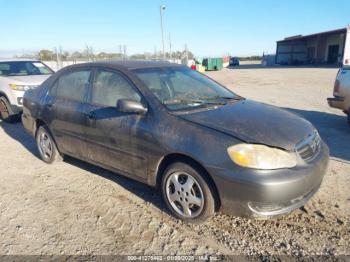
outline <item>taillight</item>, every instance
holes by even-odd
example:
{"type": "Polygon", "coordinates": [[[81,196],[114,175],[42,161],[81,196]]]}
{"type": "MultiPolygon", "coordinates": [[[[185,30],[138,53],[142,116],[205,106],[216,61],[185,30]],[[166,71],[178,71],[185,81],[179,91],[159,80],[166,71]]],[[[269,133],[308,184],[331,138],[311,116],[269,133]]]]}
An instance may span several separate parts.
{"type": "Polygon", "coordinates": [[[334,84],[334,92],[332,93],[337,94],[339,91],[340,84],[339,80],[336,80],[334,84]]]}

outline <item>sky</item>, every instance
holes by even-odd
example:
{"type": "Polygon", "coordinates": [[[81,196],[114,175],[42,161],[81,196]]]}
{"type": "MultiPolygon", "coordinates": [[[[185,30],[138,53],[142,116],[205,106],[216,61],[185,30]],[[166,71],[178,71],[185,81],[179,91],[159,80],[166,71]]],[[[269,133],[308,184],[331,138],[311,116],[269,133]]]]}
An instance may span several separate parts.
{"type": "Polygon", "coordinates": [[[119,52],[119,45],[126,45],[128,54],[158,51],[162,49],[159,6],[163,4],[167,6],[164,12],[164,23],[166,51],[169,51],[169,35],[171,40],[172,50],[184,50],[185,43],[196,56],[220,56],[226,54],[237,56],[262,55],[263,52],[271,54],[275,53],[276,41],[289,36],[301,34],[305,35],[344,27],[350,23],[350,0],[225,0],[58,0],[0,0],[0,22],[1,26],[0,35],[0,56],[5,57],[37,51],[41,49],[52,49],[59,46],[68,51],[82,51],[86,45],[93,47],[94,52],[119,52]]]}

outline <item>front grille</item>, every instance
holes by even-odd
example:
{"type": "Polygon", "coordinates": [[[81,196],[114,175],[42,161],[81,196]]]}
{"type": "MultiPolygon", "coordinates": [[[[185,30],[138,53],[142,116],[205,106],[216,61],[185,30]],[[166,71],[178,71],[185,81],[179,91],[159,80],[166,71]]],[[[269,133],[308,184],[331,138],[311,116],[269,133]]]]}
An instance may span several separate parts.
{"type": "Polygon", "coordinates": [[[316,158],[320,151],[321,147],[321,139],[317,131],[314,131],[313,133],[309,135],[306,139],[297,144],[296,149],[301,158],[307,162],[310,162],[316,158]]]}

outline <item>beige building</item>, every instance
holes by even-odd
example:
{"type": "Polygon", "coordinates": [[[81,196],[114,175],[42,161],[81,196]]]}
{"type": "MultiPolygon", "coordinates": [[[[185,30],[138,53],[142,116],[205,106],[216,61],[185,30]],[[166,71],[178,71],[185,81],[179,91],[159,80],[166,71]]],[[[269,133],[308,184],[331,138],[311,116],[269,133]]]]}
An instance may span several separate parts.
{"type": "Polygon", "coordinates": [[[289,37],[286,38],[277,42],[276,56],[275,60],[276,64],[287,65],[318,64],[342,64],[344,59],[344,54],[348,53],[347,49],[349,49],[348,42],[346,38],[350,38],[350,27],[319,33],[304,36],[300,35],[289,37]]]}

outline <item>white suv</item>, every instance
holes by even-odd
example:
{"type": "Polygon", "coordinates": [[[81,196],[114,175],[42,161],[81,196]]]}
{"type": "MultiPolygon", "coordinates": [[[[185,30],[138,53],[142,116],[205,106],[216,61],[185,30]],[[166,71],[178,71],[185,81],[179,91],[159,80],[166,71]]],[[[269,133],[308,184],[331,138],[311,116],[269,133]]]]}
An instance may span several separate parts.
{"type": "Polygon", "coordinates": [[[347,114],[348,122],[349,126],[350,124],[350,66],[344,66],[344,67],[340,69],[337,75],[336,80],[334,85],[334,89],[333,93],[334,97],[328,98],[328,102],[331,107],[340,109],[345,113],[347,114]]]}
{"type": "Polygon", "coordinates": [[[38,86],[52,74],[54,73],[51,69],[41,62],[37,60],[29,59],[0,59],[0,118],[5,121],[12,122],[17,119],[22,110],[22,101],[24,93],[26,90],[34,88],[38,86]]]}

